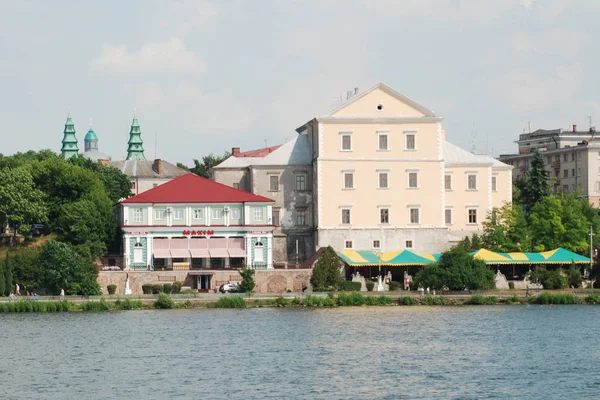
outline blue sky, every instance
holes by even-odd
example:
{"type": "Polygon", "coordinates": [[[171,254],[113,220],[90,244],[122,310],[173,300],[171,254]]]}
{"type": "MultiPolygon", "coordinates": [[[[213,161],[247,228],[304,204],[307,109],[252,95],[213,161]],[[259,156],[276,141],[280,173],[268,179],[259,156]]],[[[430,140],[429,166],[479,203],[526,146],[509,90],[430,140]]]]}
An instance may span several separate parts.
{"type": "Polygon", "coordinates": [[[474,135],[477,152],[495,155],[514,151],[516,138],[531,121],[532,128],[564,128],[574,125],[588,129],[590,115],[593,125],[600,125],[598,54],[600,2],[593,0],[415,0],[295,1],[291,0],[203,1],[2,1],[0,16],[0,115],[2,126],[0,153],[49,148],[58,152],[69,105],[81,147],[92,116],[100,150],[119,160],[125,156],[129,125],[136,108],[148,157],[188,163],[209,153],[221,153],[236,145],[244,150],[280,143],[296,135],[294,129],[313,117],[324,115],[341,103],[339,97],[356,86],[362,91],[381,81],[443,116],[448,140],[470,150],[474,135]]]}

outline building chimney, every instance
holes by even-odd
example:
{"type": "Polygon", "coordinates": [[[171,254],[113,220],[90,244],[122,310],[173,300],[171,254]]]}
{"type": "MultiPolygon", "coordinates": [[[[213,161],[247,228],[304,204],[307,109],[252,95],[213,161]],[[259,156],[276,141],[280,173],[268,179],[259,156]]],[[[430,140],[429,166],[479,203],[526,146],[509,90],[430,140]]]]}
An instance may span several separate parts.
{"type": "Polygon", "coordinates": [[[359,93],[359,89],[360,88],[356,87],[354,89],[354,95],[357,95],[359,93]]]}
{"type": "Polygon", "coordinates": [[[157,174],[162,175],[163,171],[162,160],[160,159],[155,159],[154,162],[154,169],[157,174]]]}
{"type": "Polygon", "coordinates": [[[347,100],[348,100],[353,97],[353,92],[352,90],[348,90],[347,93],[347,100]]]}
{"type": "Polygon", "coordinates": [[[240,152],[240,148],[238,147],[232,147],[231,154],[235,157],[239,156],[240,152]]]}
{"type": "Polygon", "coordinates": [[[572,128],[573,126],[573,132],[576,132],[577,130],[577,125],[575,124],[573,124],[572,128]]]}

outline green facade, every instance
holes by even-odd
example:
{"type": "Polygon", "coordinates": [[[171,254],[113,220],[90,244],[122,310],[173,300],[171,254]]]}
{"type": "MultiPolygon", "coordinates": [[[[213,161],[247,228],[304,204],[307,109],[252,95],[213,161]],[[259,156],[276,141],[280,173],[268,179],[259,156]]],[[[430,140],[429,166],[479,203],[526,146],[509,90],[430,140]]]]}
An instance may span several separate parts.
{"type": "Polygon", "coordinates": [[[130,131],[130,135],[128,143],[128,153],[126,159],[129,160],[145,160],[143,145],[143,141],[141,137],[141,133],[140,126],[138,122],[137,117],[134,116],[130,131]]]}
{"type": "Polygon", "coordinates": [[[65,124],[64,133],[62,141],[61,153],[67,159],[79,153],[78,142],[76,137],[76,133],[72,119],[69,113],[67,120],[65,124]]]}
{"type": "Polygon", "coordinates": [[[131,269],[146,269],[148,264],[150,264],[149,260],[148,247],[148,239],[145,237],[138,238],[132,237],[129,240],[130,247],[129,254],[129,265],[131,269]],[[138,243],[138,239],[141,246],[141,261],[136,259],[135,248],[136,250],[136,243],[138,243]]]}
{"type": "Polygon", "coordinates": [[[267,268],[268,244],[268,237],[263,237],[257,238],[255,237],[250,239],[250,249],[246,249],[249,260],[252,260],[251,265],[254,268],[267,268]],[[263,262],[258,262],[254,261],[256,258],[256,246],[254,245],[259,241],[263,244],[262,248],[263,254],[263,262]]]}

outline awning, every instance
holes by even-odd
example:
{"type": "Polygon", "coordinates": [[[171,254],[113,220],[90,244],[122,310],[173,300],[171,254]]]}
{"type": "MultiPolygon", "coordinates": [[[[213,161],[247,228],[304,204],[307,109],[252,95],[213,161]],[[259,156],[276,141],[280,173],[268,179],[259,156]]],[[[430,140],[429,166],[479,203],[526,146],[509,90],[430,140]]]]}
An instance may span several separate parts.
{"type": "Polygon", "coordinates": [[[170,253],[172,258],[189,258],[190,256],[190,251],[187,249],[170,249],[170,253]]]}
{"type": "Polygon", "coordinates": [[[244,249],[238,248],[230,248],[228,249],[229,257],[238,258],[242,258],[246,257],[246,252],[244,249]]]}
{"type": "Polygon", "coordinates": [[[204,248],[200,249],[191,248],[190,251],[192,258],[210,258],[210,255],[208,249],[204,248]]]}
{"type": "Polygon", "coordinates": [[[192,276],[205,275],[214,275],[214,272],[208,272],[197,270],[192,270],[188,272],[188,275],[192,276]]]}
{"type": "Polygon", "coordinates": [[[213,258],[224,258],[229,257],[229,254],[226,248],[221,248],[217,249],[209,249],[210,257],[213,258]]]}
{"type": "Polygon", "coordinates": [[[170,253],[168,249],[156,249],[156,248],[153,250],[153,254],[154,258],[169,258],[171,257],[170,253]]]}

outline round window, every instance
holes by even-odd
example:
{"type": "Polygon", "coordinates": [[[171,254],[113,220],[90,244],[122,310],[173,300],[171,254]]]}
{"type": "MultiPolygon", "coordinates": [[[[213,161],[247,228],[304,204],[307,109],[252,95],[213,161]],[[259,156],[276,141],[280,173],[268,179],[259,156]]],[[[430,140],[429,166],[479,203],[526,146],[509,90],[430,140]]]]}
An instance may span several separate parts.
{"type": "Polygon", "coordinates": [[[378,104],[377,106],[377,110],[380,111],[383,109],[383,105],[382,104],[378,104]]]}

